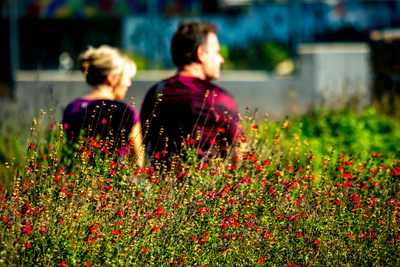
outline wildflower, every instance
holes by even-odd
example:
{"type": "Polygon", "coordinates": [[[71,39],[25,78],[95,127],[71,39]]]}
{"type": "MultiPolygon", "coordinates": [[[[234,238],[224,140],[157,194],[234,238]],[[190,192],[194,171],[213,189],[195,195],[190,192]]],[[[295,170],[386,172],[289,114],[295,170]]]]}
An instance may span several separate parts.
{"type": "Polygon", "coordinates": [[[316,237],[314,241],[316,243],[318,247],[320,247],[320,243],[319,245],[320,241],[320,239],[319,241],[316,237]]]}
{"type": "Polygon", "coordinates": [[[189,140],[188,138],[186,142],[187,146],[191,145],[195,144],[194,143],[193,139],[190,138],[189,140]]]}
{"type": "Polygon", "coordinates": [[[186,255],[184,255],[180,257],[180,260],[184,260],[182,261],[185,262],[185,259],[186,255]]]}
{"type": "Polygon", "coordinates": [[[267,230],[263,237],[268,240],[270,238],[269,235],[270,233],[268,228],[267,230]]]}
{"type": "Polygon", "coordinates": [[[146,247],[143,247],[142,252],[143,253],[147,253],[148,251],[144,248],[146,247]]]}
{"type": "Polygon", "coordinates": [[[216,131],[217,129],[217,132],[225,133],[225,129],[223,128],[217,127],[216,131]]]}
{"type": "Polygon", "coordinates": [[[119,231],[115,228],[114,227],[113,234],[123,236],[123,233],[119,231]]]}
{"type": "Polygon", "coordinates": [[[264,256],[260,258],[259,261],[260,264],[264,264],[265,263],[264,258],[264,256]]]}
{"type": "Polygon", "coordinates": [[[66,266],[65,261],[63,261],[58,265],[61,267],[67,267],[67,264],[66,266]]]}
{"type": "Polygon", "coordinates": [[[30,146],[30,148],[35,149],[36,149],[35,143],[31,143],[30,146]]]}
{"type": "Polygon", "coordinates": [[[210,140],[210,144],[213,145],[217,145],[219,144],[215,141],[217,140],[210,140]]]}
{"type": "Polygon", "coordinates": [[[199,210],[197,211],[201,213],[204,214],[210,210],[207,208],[203,208],[203,207],[199,209],[199,210]]]}
{"type": "Polygon", "coordinates": [[[29,248],[33,247],[32,246],[29,242],[26,242],[25,245],[26,246],[29,248]]]}
{"type": "Polygon", "coordinates": [[[303,236],[301,232],[299,231],[300,232],[296,235],[298,238],[302,238],[303,236]]]}
{"type": "Polygon", "coordinates": [[[23,233],[32,234],[31,227],[26,221],[26,226],[22,231],[23,233]]]}

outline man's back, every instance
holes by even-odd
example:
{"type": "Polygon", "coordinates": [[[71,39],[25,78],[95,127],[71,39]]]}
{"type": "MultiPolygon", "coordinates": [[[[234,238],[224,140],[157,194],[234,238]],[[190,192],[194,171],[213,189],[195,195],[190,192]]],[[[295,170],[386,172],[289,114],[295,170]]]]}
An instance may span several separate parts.
{"type": "Polygon", "coordinates": [[[189,138],[189,145],[193,139],[193,146],[197,149],[198,157],[202,158],[216,155],[220,152],[223,157],[226,153],[226,146],[232,144],[241,132],[238,128],[239,123],[237,108],[234,100],[230,93],[223,89],[211,83],[195,77],[174,76],[162,82],[162,86],[155,85],[148,92],[143,103],[140,116],[143,124],[143,128],[144,140],[148,154],[151,156],[158,152],[160,156],[163,150],[172,156],[180,151],[182,140],[189,138]],[[160,102],[156,105],[156,94],[162,94],[160,102]]]}

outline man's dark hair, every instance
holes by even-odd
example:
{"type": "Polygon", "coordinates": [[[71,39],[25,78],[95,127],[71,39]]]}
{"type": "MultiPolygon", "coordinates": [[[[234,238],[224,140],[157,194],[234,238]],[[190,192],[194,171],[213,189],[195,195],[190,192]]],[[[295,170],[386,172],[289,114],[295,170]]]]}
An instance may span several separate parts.
{"type": "Polygon", "coordinates": [[[171,50],[172,59],[174,63],[177,67],[181,67],[185,65],[191,64],[197,60],[197,48],[201,45],[206,45],[207,39],[207,35],[210,33],[217,33],[217,28],[215,24],[204,22],[190,22],[182,21],[179,25],[172,39],[171,50]]]}

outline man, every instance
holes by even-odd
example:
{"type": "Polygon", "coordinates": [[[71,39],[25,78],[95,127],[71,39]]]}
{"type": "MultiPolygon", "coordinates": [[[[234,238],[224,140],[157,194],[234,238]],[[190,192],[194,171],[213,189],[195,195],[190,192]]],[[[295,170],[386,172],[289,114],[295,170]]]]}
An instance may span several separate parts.
{"type": "Polygon", "coordinates": [[[168,165],[172,161],[180,157],[181,147],[190,145],[197,152],[197,157],[206,160],[216,156],[232,156],[232,149],[240,139],[242,133],[235,101],[230,93],[224,89],[213,84],[211,81],[220,77],[220,67],[224,60],[220,53],[220,45],[216,34],[217,29],[214,24],[202,22],[185,22],[180,24],[172,39],[171,52],[173,61],[177,68],[177,74],[153,86],[147,93],[143,102],[140,116],[143,126],[144,143],[146,147],[146,157],[152,162],[163,162],[168,165]]]}

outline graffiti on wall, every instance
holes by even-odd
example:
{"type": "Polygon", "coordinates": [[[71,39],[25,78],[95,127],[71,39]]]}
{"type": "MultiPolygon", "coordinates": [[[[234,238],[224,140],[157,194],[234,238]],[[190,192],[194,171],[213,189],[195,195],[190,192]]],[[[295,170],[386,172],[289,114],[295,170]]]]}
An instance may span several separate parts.
{"type": "MultiPolygon", "coordinates": [[[[254,6],[247,12],[238,16],[217,15],[196,17],[198,19],[214,22],[219,28],[219,38],[222,45],[247,47],[255,40],[269,40],[278,42],[288,47],[302,43],[340,41],[367,41],[368,35],[371,30],[389,27],[400,27],[400,1],[370,2],[353,1],[333,4],[327,3],[311,3],[281,4],[273,3],[254,6]]],[[[124,19],[122,37],[123,46],[134,50],[151,60],[164,62],[167,67],[172,66],[169,51],[171,37],[180,20],[188,18],[181,16],[158,18],[156,23],[145,16],[132,16],[124,19]]]]}
{"type": "MultiPolygon", "coordinates": [[[[95,18],[118,17],[123,17],[135,14],[142,14],[146,13],[149,6],[149,1],[145,0],[84,0],[86,1],[76,0],[25,0],[23,10],[28,17],[47,18],[55,19],[76,18],[95,18]]],[[[200,5],[201,0],[159,0],[155,2],[159,13],[164,15],[187,14],[200,5]]]]}

